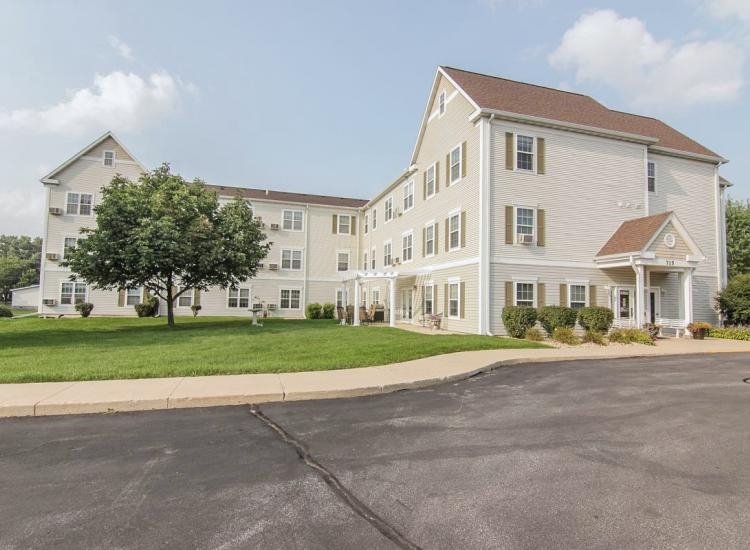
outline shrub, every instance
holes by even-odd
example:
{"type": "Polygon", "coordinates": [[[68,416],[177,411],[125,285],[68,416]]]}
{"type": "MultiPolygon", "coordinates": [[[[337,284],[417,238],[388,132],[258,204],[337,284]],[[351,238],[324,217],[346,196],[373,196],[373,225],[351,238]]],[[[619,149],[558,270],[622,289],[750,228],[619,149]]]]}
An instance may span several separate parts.
{"type": "Polygon", "coordinates": [[[507,306],[503,308],[502,317],[502,321],[509,335],[516,338],[523,338],[529,328],[533,327],[537,319],[537,312],[533,307],[523,306],[507,306]]]}
{"type": "Polygon", "coordinates": [[[326,303],[322,305],[323,317],[325,319],[334,319],[336,312],[336,308],[335,304],[331,303],[326,303]]]}
{"type": "Polygon", "coordinates": [[[202,309],[201,305],[197,304],[194,304],[190,306],[190,308],[193,314],[194,319],[202,309]]]}
{"type": "Polygon", "coordinates": [[[712,328],[711,324],[706,322],[702,322],[698,321],[699,322],[692,322],[687,325],[687,330],[693,333],[701,330],[708,331],[712,328]]]}
{"type": "Polygon", "coordinates": [[[591,331],[586,331],[582,339],[583,343],[593,343],[601,346],[605,346],[609,343],[603,333],[599,332],[591,331]]]}
{"type": "Polygon", "coordinates": [[[90,313],[94,308],[94,304],[86,302],[82,302],[84,303],[79,303],[75,305],[75,310],[80,313],[81,317],[85,318],[89,317],[90,313]]]}
{"type": "Polygon", "coordinates": [[[140,317],[151,317],[155,316],[158,312],[159,302],[158,298],[151,296],[146,302],[142,303],[135,304],[134,308],[139,318],[140,317]]]}
{"type": "Polygon", "coordinates": [[[717,306],[720,312],[725,316],[727,324],[734,325],[746,325],[750,324],[750,273],[733,277],[721,293],[717,296],[716,301],[717,306]]]}
{"type": "Polygon", "coordinates": [[[563,327],[574,328],[575,326],[577,315],[576,311],[568,307],[551,305],[540,308],[538,314],[538,320],[550,337],[556,328],[563,327]]]}
{"type": "Polygon", "coordinates": [[[610,330],[614,319],[614,315],[612,310],[605,307],[593,306],[591,307],[583,307],[578,310],[578,322],[584,330],[589,331],[598,332],[604,334],[610,330]]]}
{"type": "Polygon", "coordinates": [[[10,307],[4,305],[0,305],[0,318],[10,318],[14,316],[10,307]]]}
{"type": "Polygon", "coordinates": [[[322,305],[319,303],[311,303],[306,306],[305,314],[307,319],[318,319],[322,318],[322,305]]]}
{"type": "Polygon", "coordinates": [[[552,336],[553,340],[560,343],[571,345],[580,345],[580,339],[576,336],[572,327],[564,326],[559,326],[553,330],[552,336]]]}
{"type": "Polygon", "coordinates": [[[525,339],[533,341],[543,341],[544,337],[543,333],[538,329],[534,327],[532,327],[526,330],[525,339]]]}
{"type": "Polygon", "coordinates": [[[638,329],[615,329],[609,335],[609,341],[612,342],[627,344],[634,343],[638,343],[646,345],[654,345],[654,339],[647,331],[638,329]]]}
{"type": "Polygon", "coordinates": [[[715,338],[742,340],[750,341],[750,328],[744,327],[735,327],[731,328],[710,328],[708,335],[715,338]]]}
{"type": "Polygon", "coordinates": [[[650,323],[644,323],[643,328],[654,339],[658,337],[660,330],[661,326],[650,323]]]}

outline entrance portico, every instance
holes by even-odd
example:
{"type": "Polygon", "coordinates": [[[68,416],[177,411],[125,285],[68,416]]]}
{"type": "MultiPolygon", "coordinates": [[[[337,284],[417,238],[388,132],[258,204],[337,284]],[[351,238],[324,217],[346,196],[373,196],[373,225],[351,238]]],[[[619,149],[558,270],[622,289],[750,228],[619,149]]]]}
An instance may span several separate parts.
{"type": "Polygon", "coordinates": [[[389,326],[396,327],[396,281],[399,273],[391,271],[386,272],[364,271],[350,272],[344,279],[344,284],[353,281],[354,287],[354,297],[353,325],[360,325],[360,313],[359,309],[361,302],[361,284],[366,281],[384,279],[388,281],[388,310],[389,326]]]}

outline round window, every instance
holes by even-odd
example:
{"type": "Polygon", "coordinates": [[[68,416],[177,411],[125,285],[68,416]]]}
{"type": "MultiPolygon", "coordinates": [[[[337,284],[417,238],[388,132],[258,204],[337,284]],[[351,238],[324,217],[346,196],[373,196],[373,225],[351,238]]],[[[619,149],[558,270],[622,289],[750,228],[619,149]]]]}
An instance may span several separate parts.
{"type": "Polygon", "coordinates": [[[674,235],[670,233],[669,233],[665,235],[664,240],[665,245],[669,248],[674,248],[676,244],[676,239],[674,235]]]}

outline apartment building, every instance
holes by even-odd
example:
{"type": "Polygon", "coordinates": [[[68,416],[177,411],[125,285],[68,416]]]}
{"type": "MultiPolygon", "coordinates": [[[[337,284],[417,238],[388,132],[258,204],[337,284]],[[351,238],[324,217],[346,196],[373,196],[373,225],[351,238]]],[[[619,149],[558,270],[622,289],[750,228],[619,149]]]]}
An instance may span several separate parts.
{"type": "MultiPolygon", "coordinates": [[[[248,314],[247,309],[259,301],[271,306],[275,316],[301,317],[308,302],[384,304],[392,322],[416,322],[430,314],[443,314],[443,326],[453,331],[504,335],[501,316],[504,305],[599,305],[613,308],[618,326],[639,326],[652,321],[678,330],[693,320],[718,321],[712,298],[726,282],[724,191],[729,184],[718,175],[724,158],[658,120],[611,110],[587,96],[441,66],[435,76],[408,168],[369,201],[251,189],[209,186],[224,201],[241,192],[265,223],[272,249],[257,277],[239,289],[216,289],[179,298],[176,311],[189,314],[189,306],[200,300],[203,315],[248,314]]],[[[93,301],[96,315],[132,315],[132,305],[140,300],[138,288],[116,293],[95,291],[82,282],[71,282],[59,263],[81,227],[95,222],[92,213],[100,189],[116,172],[135,178],[144,168],[109,132],[42,179],[47,193],[40,313],[71,313],[75,301],[93,301]]]]}

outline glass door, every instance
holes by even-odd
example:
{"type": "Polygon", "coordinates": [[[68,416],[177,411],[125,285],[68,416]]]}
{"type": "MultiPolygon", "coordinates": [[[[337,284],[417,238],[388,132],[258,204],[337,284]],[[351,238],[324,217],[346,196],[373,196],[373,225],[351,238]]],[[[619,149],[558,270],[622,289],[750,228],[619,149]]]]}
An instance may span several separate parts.
{"type": "Polygon", "coordinates": [[[413,310],[413,288],[402,289],[402,320],[412,320],[413,310]]]}
{"type": "Polygon", "coordinates": [[[625,320],[632,320],[633,311],[632,304],[632,290],[620,288],[617,292],[617,306],[616,310],[618,319],[625,320]]]}

